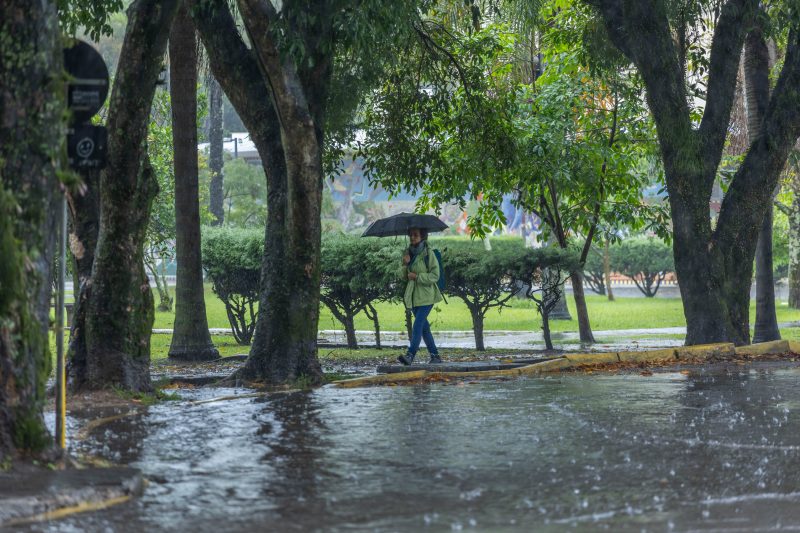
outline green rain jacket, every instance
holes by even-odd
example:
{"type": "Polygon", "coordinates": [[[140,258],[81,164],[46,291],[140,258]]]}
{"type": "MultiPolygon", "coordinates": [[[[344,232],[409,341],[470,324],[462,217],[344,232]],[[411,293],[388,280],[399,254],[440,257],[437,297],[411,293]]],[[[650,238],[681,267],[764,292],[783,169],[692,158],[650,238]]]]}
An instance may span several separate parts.
{"type": "Polygon", "coordinates": [[[420,252],[409,268],[403,264],[400,273],[401,279],[407,281],[404,297],[405,306],[410,309],[414,307],[430,305],[440,302],[443,298],[437,284],[440,274],[439,264],[432,250],[426,242],[424,251],[420,252]],[[408,279],[409,271],[417,274],[417,279],[413,281],[408,279]],[[429,258],[426,262],[425,255],[429,258]]]}

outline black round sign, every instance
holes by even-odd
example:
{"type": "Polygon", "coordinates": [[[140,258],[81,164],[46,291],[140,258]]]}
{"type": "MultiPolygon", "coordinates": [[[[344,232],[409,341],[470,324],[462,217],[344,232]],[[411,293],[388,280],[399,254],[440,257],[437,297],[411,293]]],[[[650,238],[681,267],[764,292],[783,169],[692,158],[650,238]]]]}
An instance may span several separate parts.
{"type": "Polygon", "coordinates": [[[70,77],[68,84],[68,106],[72,113],[72,122],[77,124],[86,122],[102,108],[109,91],[109,76],[107,67],[100,53],[88,43],[78,40],[72,47],[64,49],[64,58],[65,68],[70,77]]]}

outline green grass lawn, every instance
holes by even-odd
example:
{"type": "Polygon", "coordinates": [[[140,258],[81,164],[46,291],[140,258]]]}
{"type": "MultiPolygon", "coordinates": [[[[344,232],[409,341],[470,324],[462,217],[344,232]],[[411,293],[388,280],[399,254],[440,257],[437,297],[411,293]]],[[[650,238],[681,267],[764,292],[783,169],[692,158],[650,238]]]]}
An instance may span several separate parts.
{"type": "MultiPolygon", "coordinates": [[[[591,325],[594,330],[639,329],[686,326],[680,299],[644,298],[618,298],[612,303],[602,296],[589,295],[587,301],[591,325]]],[[[512,299],[511,306],[501,310],[491,309],[486,317],[485,330],[537,331],[541,330],[541,322],[531,301],[512,299]]],[[[450,298],[448,304],[441,303],[432,311],[430,319],[435,330],[472,330],[472,324],[468,310],[460,299],[450,298]]],[[[381,303],[376,305],[379,314],[382,331],[402,331],[405,327],[403,305],[381,303]]],[[[206,287],[205,298],[209,328],[230,328],[223,303],[206,287]]],[[[551,329],[556,332],[577,331],[578,327],[573,299],[568,296],[567,301],[573,320],[551,321],[551,329]]],[[[322,305],[319,326],[321,330],[342,328],[341,324],[335,320],[327,308],[322,305]]],[[[777,310],[778,322],[800,321],[800,310],[790,309],[783,303],[777,310]]],[[[156,312],[154,329],[171,329],[174,321],[174,312],[156,312]]],[[[356,316],[356,328],[360,330],[372,330],[372,322],[362,313],[356,316]]],[[[751,325],[755,316],[755,303],[751,301],[751,325]]]]}

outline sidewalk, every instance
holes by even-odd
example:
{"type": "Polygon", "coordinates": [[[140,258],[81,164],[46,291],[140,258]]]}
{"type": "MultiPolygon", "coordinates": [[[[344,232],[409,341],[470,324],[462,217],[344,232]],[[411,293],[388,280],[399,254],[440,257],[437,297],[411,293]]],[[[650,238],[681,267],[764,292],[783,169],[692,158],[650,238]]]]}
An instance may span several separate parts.
{"type": "Polygon", "coordinates": [[[100,509],[128,501],[132,497],[140,495],[143,489],[143,479],[139,470],[127,467],[115,467],[111,468],[92,468],[52,471],[43,469],[14,471],[0,474],[0,529],[10,526],[64,517],[75,513],[100,509]]]}

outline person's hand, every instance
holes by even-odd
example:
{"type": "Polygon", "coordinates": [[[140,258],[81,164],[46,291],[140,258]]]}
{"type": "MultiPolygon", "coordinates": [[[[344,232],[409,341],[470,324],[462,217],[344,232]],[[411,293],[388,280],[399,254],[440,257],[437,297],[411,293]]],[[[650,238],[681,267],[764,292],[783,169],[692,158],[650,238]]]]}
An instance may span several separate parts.
{"type": "Polygon", "coordinates": [[[408,279],[413,281],[417,279],[417,274],[413,272],[409,272],[408,275],[408,279]]]}
{"type": "Polygon", "coordinates": [[[411,259],[410,255],[409,254],[405,254],[403,257],[403,263],[404,265],[408,265],[410,263],[411,259]]]}

